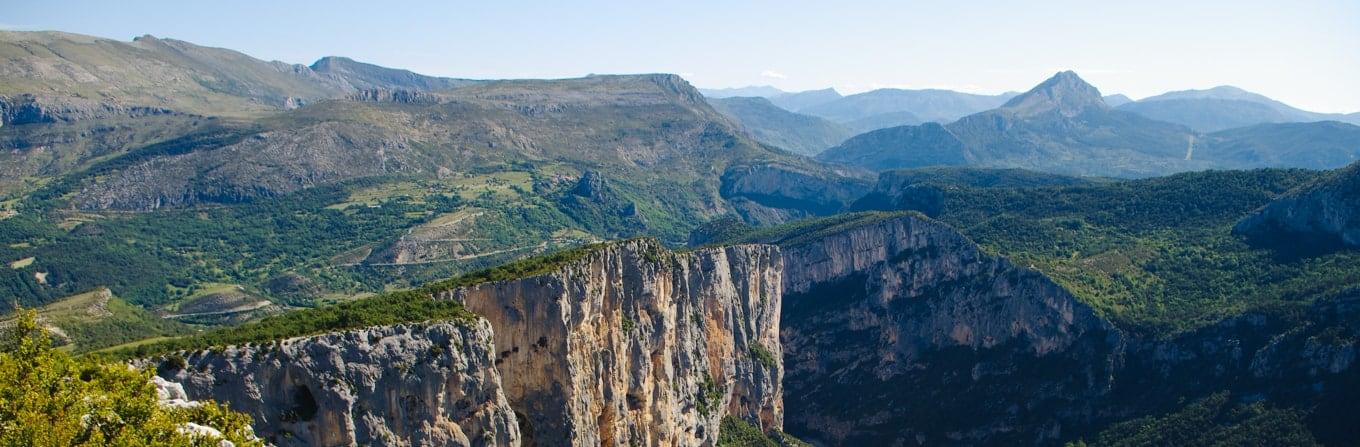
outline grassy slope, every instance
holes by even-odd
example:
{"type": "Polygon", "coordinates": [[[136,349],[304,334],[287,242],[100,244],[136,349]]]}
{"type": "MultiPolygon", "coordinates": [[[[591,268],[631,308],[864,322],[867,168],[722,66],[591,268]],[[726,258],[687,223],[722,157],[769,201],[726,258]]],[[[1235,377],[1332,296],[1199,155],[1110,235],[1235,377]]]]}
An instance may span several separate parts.
{"type": "Polygon", "coordinates": [[[0,35],[0,58],[12,61],[16,74],[0,81],[0,95],[31,93],[54,93],[59,95],[106,99],[127,105],[166,107],[177,111],[218,116],[255,116],[281,109],[286,98],[292,96],[311,99],[340,96],[343,90],[339,84],[329,84],[293,73],[291,67],[281,67],[229,50],[199,46],[168,39],[145,38],[130,42],[57,32],[24,32],[2,31],[0,35]]]}
{"type": "Polygon", "coordinates": [[[55,326],[64,334],[70,348],[77,352],[87,352],[147,337],[186,334],[189,330],[188,326],[159,318],[140,308],[107,293],[106,288],[70,296],[37,309],[39,321],[46,325],[55,326]]]}

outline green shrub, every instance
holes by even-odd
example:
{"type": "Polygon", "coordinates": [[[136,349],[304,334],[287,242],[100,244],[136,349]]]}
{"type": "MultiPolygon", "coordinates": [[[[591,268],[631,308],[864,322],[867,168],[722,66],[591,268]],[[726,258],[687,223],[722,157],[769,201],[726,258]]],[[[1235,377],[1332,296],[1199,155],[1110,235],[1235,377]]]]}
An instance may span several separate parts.
{"type": "Polygon", "coordinates": [[[715,381],[709,376],[705,376],[704,380],[700,385],[699,393],[696,398],[696,407],[700,414],[706,417],[708,416],[721,405],[723,396],[726,391],[726,385],[715,381]]]}
{"type": "Polygon", "coordinates": [[[177,430],[183,424],[192,422],[221,430],[224,438],[238,446],[260,446],[264,444],[249,435],[250,418],[212,402],[193,408],[175,409],[160,406],[149,372],[133,370],[122,364],[102,362],[92,358],[74,358],[52,347],[51,342],[37,323],[35,312],[26,311],[6,330],[0,345],[0,446],[103,446],[107,445],[216,446],[219,440],[192,436],[177,430]]]}
{"type": "Polygon", "coordinates": [[[771,369],[775,368],[777,364],[777,358],[766,348],[757,342],[753,342],[749,348],[750,353],[755,360],[766,368],[771,369]]]}

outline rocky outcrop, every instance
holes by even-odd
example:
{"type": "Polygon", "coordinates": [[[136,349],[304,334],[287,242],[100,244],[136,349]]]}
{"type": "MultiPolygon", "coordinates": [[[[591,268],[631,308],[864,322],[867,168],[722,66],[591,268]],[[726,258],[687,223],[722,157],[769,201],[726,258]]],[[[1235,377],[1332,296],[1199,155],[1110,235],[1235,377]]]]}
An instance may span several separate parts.
{"type": "Polygon", "coordinates": [[[583,197],[599,202],[607,200],[611,198],[612,192],[609,188],[608,182],[606,178],[595,171],[586,171],[581,176],[575,186],[571,189],[571,193],[583,197]]]}
{"type": "Polygon", "coordinates": [[[731,415],[751,422],[768,431],[783,428],[781,347],[779,337],[782,262],[776,247],[755,245],[706,249],[684,254],[671,253],[654,241],[638,240],[609,245],[548,274],[519,280],[484,284],[441,293],[438,298],[459,300],[496,327],[497,367],[503,375],[506,394],[520,417],[521,431],[528,442],[547,445],[625,445],[678,446],[716,444],[721,418],[731,415]]]}
{"type": "Polygon", "coordinates": [[[433,94],[420,91],[396,89],[371,88],[362,90],[350,95],[349,99],[354,101],[371,102],[389,102],[403,104],[436,104],[440,102],[439,96],[433,94]]]}
{"type": "Polygon", "coordinates": [[[947,226],[912,214],[882,219],[821,235],[813,234],[784,245],[784,342],[789,432],[835,445],[942,444],[1053,444],[1072,437],[1074,429],[1096,417],[1098,399],[1108,392],[1123,356],[1124,336],[1073,296],[1041,274],[979,251],[976,245],[947,226]]]}
{"type": "MultiPolygon", "coordinates": [[[[151,381],[156,390],[158,405],[167,408],[195,408],[203,405],[203,401],[199,401],[190,399],[181,384],[169,381],[157,376],[153,376],[151,381]]],[[[178,427],[178,431],[187,434],[205,441],[210,439],[217,440],[216,447],[235,447],[236,444],[224,438],[222,429],[209,425],[203,425],[192,422],[183,422],[178,427]]],[[[249,426],[243,434],[250,440],[258,440],[249,426]]]]}
{"type": "Polygon", "coordinates": [[[65,97],[50,95],[41,96],[30,94],[22,94],[11,97],[0,96],[0,126],[80,121],[118,117],[135,117],[173,114],[171,110],[158,107],[126,106],[109,102],[101,102],[78,97],[65,97]]]}
{"type": "Polygon", "coordinates": [[[1274,201],[1238,223],[1233,232],[1246,236],[1259,244],[1309,252],[1326,252],[1348,247],[1360,247],[1360,161],[1330,174],[1320,181],[1274,201]]]}
{"type": "Polygon", "coordinates": [[[271,444],[283,446],[403,445],[519,445],[520,435],[515,416],[501,388],[501,378],[494,365],[491,325],[482,319],[473,324],[449,322],[378,327],[285,340],[267,344],[231,347],[166,358],[158,367],[160,376],[181,384],[189,399],[213,399],[252,416],[256,433],[271,444]]]}
{"type": "Polygon", "coordinates": [[[722,176],[720,192],[723,197],[733,202],[736,209],[748,221],[758,223],[777,223],[792,217],[801,217],[834,213],[849,204],[869,190],[870,182],[859,177],[859,173],[810,170],[781,164],[756,164],[729,168],[722,176]],[[793,215],[771,213],[771,211],[792,210],[802,213],[793,215]],[[750,202],[750,206],[742,206],[742,202],[750,202]]]}

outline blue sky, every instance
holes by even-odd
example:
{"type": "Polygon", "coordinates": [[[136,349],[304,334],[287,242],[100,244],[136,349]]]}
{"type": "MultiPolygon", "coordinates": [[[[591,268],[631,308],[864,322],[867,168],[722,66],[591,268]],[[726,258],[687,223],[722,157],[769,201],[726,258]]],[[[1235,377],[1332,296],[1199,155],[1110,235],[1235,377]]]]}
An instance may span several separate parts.
{"type": "Polygon", "coordinates": [[[1360,0],[1274,1],[882,1],[806,3],[797,1],[569,2],[481,1],[476,2],[238,1],[134,1],[0,0],[0,27],[12,29],[51,29],[122,39],[147,34],[236,49],[260,58],[305,63],[326,55],[338,55],[429,74],[476,78],[571,77],[594,73],[678,72],[701,88],[767,84],[789,90],[835,87],[846,93],[882,87],[943,88],[989,93],[1026,89],[1059,70],[1072,69],[1106,93],[1123,93],[1138,98],[1172,90],[1233,84],[1306,109],[1328,112],[1360,112],[1360,0]]]}

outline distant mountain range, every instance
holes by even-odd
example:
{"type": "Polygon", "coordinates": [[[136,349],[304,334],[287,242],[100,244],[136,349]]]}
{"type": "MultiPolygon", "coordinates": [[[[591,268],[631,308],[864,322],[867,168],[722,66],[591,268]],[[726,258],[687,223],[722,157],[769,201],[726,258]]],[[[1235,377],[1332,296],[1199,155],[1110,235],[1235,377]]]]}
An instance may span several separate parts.
{"type": "Polygon", "coordinates": [[[701,88],[699,90],[705,97],[714,98],[745,97],[762,97],[766,98],[788,94],[789,93],[771,86],[747,86],[745,87],[709,89],[701,88]]]}
{"type": "Polygon", "coordinates": [[[1209,132],[1266,123],[1310,122],[1331,120],[1360,124],[1360,114],[1328,114],[1305,111],[1261,95],[1230,86],[1220,86],[1205,90],[1190,90],[1171,92],[1120,105],[1120,109],[1140,114],[1154,119],[1186,125],[1198,131],[1209,132]]]}
{"type": "Polygon", "coordinates": [[[860,121],[887,114],[894,114],[905,119],[904,111],[920,121],[949,122],[970,114],[994,108],[1004,103],[1016,95],[1012,93],[997,95],[978,95],[938,89],[916,90],[894,89],[881,89],[844,97],[834,101],[806,108],[800,112],[818,116],[842,123],[850,123],[860,121]]]}
{"type": "Polygon", "coordinates": [[[769,86],[753,86],[738,88],[700,90],[705,96],[718,99],[742,96],[766,98],[772,103],[789,111],[820,117],[842,125],[858,133],[889,127],[926,122],[949,122],[966,115],[997,107],[1016,94],[1011,92],[1000,95],[978,95],[939,89],[912,90],[904,89],[882,89],[846,96],[842,96],[832,88],[799,92],[785,92],[769,86]]]}
{"type": "MultiPolygon", "coordinates": [[[[740,96],[764,97],[786,110],[822,117],[841,124],[859,133],[895,126],[933,122],[948,123],[968,115],[998,107],[1017,93],[1008,93],[994,96],[976,95],[944,90],[917,90],[883,89],[843,97],[831,89],[791,93],[767,86],[702,90],[706,97],[717,98],[740,96]]],[[[1102,97],[1108,106],[1160,121],[1184,125],[1200,132],[1211,132],[1259,124],[1328,121],[1337,121],[1360,125],[1360,112],[1346,114],[1309,112],[1259,94],[1229,86],[1221,86],[1208,89],[1173,91],[1135,101],[1123,94],[1114,94],[1102,97]]]]}
{"type": "Polygon", "coordinates": [[[1338,167],[1360,156],[1360,127],[1335,122],[1266,125],[1205,134],[1184,126],[1151,118],[1126,110],[1140,101],[1113,108],[1097,89],[1070,72],[1062,72],[1026,93],[1012,98],[999,108],[970,115],[946,125],[929,125],[883,129],[852,137],[843,144],[819,154],[821,160],[878,170],[930,166],[964,165],[1025,168],[1064,174],[1139,177],[1196,169],[1283,166],[1321,169],[1338,167]]]}
{"type": "Polygon", "coordinates": [[[831,88],[789,93],[767,97],[773,104],[790,111],[799,112],[811,107],[841,99],[843,95],[831,88]]]}
{"type": "Polygon", "coordinates": [[[771,100],[759,97],[730,97],[724,98],[709,99],[709,103],[720,112],[737,122],[758,141],[809,156],[815,155],[825,149],[839,144],[854,133],[851,129],[823,118],[791,112],[774,104],[771,100]]]}

